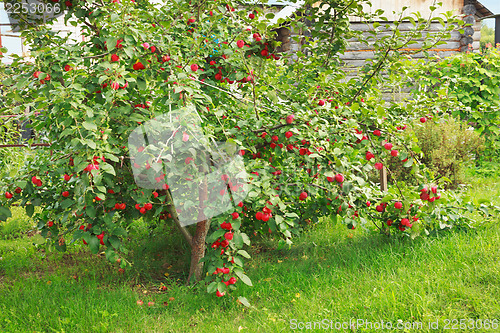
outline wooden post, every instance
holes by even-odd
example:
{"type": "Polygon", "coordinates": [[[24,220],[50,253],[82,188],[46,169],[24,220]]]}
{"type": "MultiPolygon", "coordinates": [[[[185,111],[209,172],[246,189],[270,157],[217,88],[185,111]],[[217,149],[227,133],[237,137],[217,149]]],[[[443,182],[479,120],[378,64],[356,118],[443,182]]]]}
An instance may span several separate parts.
{"type": "Polygon", "coordinates": [[[382,192],[387,191],[388,187],[387,186],[387,171],[385,166],[383,166],[383,167],[380,171],[380,188],[382,192]]]}
{"type": "Polygon", "coordinates": [[[495,43],[494,47],[496,47],[499,42],[500,44],[500,15],[496,15],[495,18],[495,43]]]}

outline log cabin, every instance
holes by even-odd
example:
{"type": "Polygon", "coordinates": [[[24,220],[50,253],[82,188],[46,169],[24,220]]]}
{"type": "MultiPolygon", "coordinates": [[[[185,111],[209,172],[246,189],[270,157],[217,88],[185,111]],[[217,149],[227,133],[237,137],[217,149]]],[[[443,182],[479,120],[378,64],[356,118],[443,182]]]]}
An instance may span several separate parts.
{"type": "MultiPolygon", "coordinates": [[[[450,11],[460,16],[466,25],[462,28],[464,33],[457,30],[452,32],[446,43],[430,50],[429,54],[436,54],[441,57],[445,57],[457,52],[464,52],[470,49],[479,50],[481,34],[481,25],[480,20],[486,17],[490,17],[494,14],[477,0],[442,0],[442,5],[432,15],[437,16],[442,13],[450,11]]],[[[384,17],[388,19],[379,28],[381,34],[387,34],[389,30],[383,31],[384,25],[398,20],[403,7],[408,7],[403,13],[407,15],[413,12],[420,12],[423,18],[428,18],[431,14],[430,7],[434,1],[424,0],[371,0],[371,6],[363,5],[363,11],[370,13],[374,12],[378,9],[384,10],[384,17]]],[[[351,39],[345,53],[340,56],[346,67],[361,67],[367,59],[371,59],[374,55],[373,48],[368,45],[359,42],[355,39],[351,39]]],[[[300,35],[300,32],[291,31],[285,26],[281,26],[277,30],[277,40],[283,43],[277,51],[286,52],[296,52],[301,46],[291,38],[295,35],[300,35]]],[[[268,1],[273,8],[276,16],[274,21],[292,14],[299,6],[295,4],[274,0],[268,1]]],[[[350,21],[352,30],[360,31],[366,36],[372,35],[368,32],[373,29],[373,25],[363,21],[358,17],[351,17],[350,21]]],[[[408,31],[411,27],[411,23],[404,23],[400,25],[400,32],[408,31]]],[[[442,26],[438,23],[432,23],[429,32],[437,31],[442,26]]],[[[421,53],[417,53],[412,56],[416,58],[425,56],[421,53]]],[[[419,46],[418,41],[412,47],[416,50],[419,46]]]]}

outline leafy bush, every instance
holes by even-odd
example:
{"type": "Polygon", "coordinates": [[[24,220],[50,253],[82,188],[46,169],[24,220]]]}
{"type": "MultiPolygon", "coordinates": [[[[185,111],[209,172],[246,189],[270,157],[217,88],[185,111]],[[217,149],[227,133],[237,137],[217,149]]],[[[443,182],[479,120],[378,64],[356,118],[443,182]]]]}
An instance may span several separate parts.
{"type": "Polygon", "coordinates": [[[423,95],[438,99],[444,96],[457,99],[456,106],[446,111],[457,118],[467,122],[475,128],[477,132],[486,138],[486,144],[485,157],[491,158],[500,154],[500,144],[499,140],[500,128],[500,49],[489,46],[482,52],[474,52],[458,53],[444,59],[436,58],[431,61],[407,62],[407,70],[404,74],[411,78],[407,84],[413,87],[412,96],[417,99],[423,95]]]}
{"type": "MultiPolygon", "coordinates": [[[[485,139],[465,124],[451,117],[441,119],[437,123],[431,120],[424,123],[417,122],[412,124],[409,130],[417,139],[421,152],[421,156],[420,161],[439,177],[445,182],[445,187],[454,188],[458,185],[466,182],[464,171],[466,162],[474,158],[475,155],[484,150],[485,139]]],[[[411,178],[401,163],[393,163],[389,166],[395,179],[408,181],[411,178]]]]}

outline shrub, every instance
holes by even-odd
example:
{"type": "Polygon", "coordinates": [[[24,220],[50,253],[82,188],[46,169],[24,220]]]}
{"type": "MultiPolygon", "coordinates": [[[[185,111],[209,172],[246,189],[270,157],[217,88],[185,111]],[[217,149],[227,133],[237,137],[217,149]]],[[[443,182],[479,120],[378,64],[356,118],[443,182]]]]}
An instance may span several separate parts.
{"type": "MultiPolygon", "coordinates": [[[[458,185],[466,182],[464,174],[464,163],[471,160],[474,156],[484,149],[484,145],[485,139],[474,131],[464,123],[459,121],[452,117],[442,118],[438,123],[431,120],[423,124],[419,122],[413,123],[410,127],[410,131],[417,139],[422,152],[420,161],[440,178],[447,182],[446,187],[450,188],[454,188],[458,185]]],[[[400,164],[400,163],[393,163],[389,166],[395,179],[407,181],[411,178],[404,168],[400,164]]]]}

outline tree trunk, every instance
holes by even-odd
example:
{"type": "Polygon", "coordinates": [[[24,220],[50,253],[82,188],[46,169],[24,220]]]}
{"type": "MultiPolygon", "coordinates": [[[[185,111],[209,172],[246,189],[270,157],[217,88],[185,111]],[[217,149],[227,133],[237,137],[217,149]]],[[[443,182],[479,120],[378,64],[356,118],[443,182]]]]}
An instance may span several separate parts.
{"type": "Polygon", "coordinates": [[[204,257],[206,248],[205,241],[210,225],[210,219],[205,220],[197,223],[196,231],[192,240],[191,257],[190,273],[187,282],[189,284],[194,276],[194,282],[200,281],[203,277],[203,263],[200,263],[200,260],[204,257]]]}
{"type": "Polygon", "coordinates": [[[210,219],[207,218],[204,213],[205,203],[208,198],[207,179],[205,177],[199,189],[199,206],[198,221],[195,233],[192,239],[190,273],[187,282],[188,285],[194,276],[194,282],[200,281],[203,277],[203,263],[199,261],[204,257],[206,248],[205,240],[210,227],[210,219]]]}

